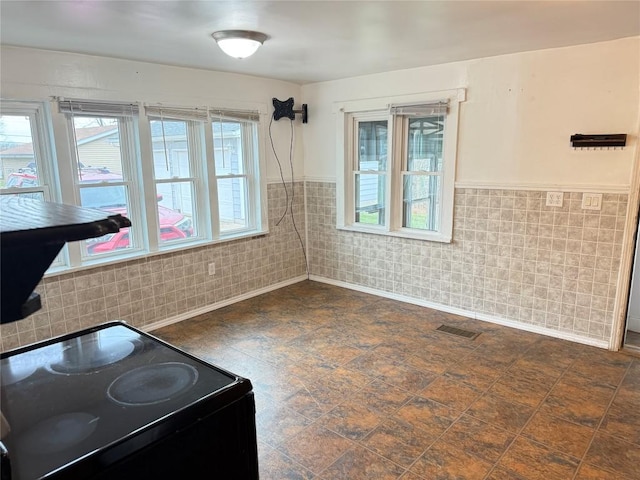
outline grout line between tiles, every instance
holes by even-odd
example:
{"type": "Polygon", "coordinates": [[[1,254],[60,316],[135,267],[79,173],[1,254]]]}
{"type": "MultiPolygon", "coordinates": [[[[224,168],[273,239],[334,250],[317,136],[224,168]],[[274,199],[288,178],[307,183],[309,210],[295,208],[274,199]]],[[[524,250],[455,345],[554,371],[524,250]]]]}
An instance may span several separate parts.
{"type": "MultiPolygon", "coordinates": [[[[575,480],[578,473],[580,469],[585,462],[586,457],[604,420],[606,417],[616,397],[623,382],[632,366],[634,361],[632,360],[627,367],[625,373],[622,377],[617,386],[615,391],[610,400],[605,411],[600,420],[597,426],[594,430],[594,433],[584,453],[580,459],[580,462],[572,479],[575,480]]],[[[608,469],[602,468],[606,470],[608,469]]]]}
{"type": "MultiPolygon", "coordinates": [[[[516,434],[513,439],[494,463],[490,470],[487,473],[483,479],[487,480],[505,455],[520,436],[540,409],[552,391],[564,376],[578,359],[576,357],[571,363],[562,373],[554,383],[548,390],[545,396],[538,404],[538,405],[534,410],[527,421],[519,430],[516,434]]],[[[521,357],[522,359],[533,346],[532,344],[523,354],[521,357]]],[[[509,367],[508,371],[512,367],[509,367]]]]}

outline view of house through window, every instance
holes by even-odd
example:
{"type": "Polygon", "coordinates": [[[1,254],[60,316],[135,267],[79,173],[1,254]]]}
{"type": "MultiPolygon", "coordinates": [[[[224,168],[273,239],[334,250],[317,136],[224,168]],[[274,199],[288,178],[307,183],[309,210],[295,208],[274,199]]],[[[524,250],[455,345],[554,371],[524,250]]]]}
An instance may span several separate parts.
{"type": "Polygon", "coordinates": [[[233,111],[233,117],[222,110],[211,116],[207,108],[183,108],[146,107],[146,116],[140,116],[138,104],[66,100],[58,100],[59,119],[67,124],[67,133],[59,138],[49,138],[51,114],[45,103],[33,102],[3,101],[0,119],[0,194],[56,201],[101,210],[109,215],[120,214],[131,219],[133,226],[96,238],[69,243],[54,265],[61,268],[79,266],[95,259],[108,259],[141,254],[198,242],[238,237],[262,232],[265,217],[259,198],[262,190],[258,146],[258,113],[233,111]],[[149,122],[143,138],[138,127],[140,121],[149,122]],[[150,152],[151,158],[144,160],[141,152],[150,152]],[[55,159],[55,150],[66,153],[55,159]],[[53,149],[55,141],[64,146],[53,149]]]}
{"type": "Polygon", "coordinates": [[[403,159],[405,166],[403,170],[403,227],[435,231],[438,227],[439,210],[441,186],[441,178],[443,167],[443,143],[444,115],[428,117],[411,118],[405,119],[405,126],[406,138],[407,152],[403,159]]]}
{"type": "Polygon", "coordinates": [[[338,151],[337,192],[337,228],[363,232],[445,242],[451,241],[453,225],[453,212],[458,104],[466,97],[464,89],[443,92],[408,95],[396,97],[356,100],[337,105],[340,112],[337,123],[337,135],[344,143],[344,148],[338,151]]]}
{"type": "Polygon", "coordinates": [[[250,225],[247,213],[248,193],[247,183],[249,162],[254,153],[250,150],[245,151],[243,143],[245,139],[249,139],[248,145],[255,145],[255,128],[252,123],[218,119],[214,119],[212,124],[214,151],[215,169],[217,182],[219,215],[220,219],[220,230],[222,234],[248,228],[250,225]]]}
{"type": "Polygon", "coordinates": [[[387,174],[387,142],[388,131],[387,120],[376,120],[372,121],[358,121],[358,147],[355,177],[355,221],[359,223],[385,225],[386,186],[387,174]]]}
{"type": "Polygon", "coordinates": [[[0,188],[5,189],[21,189],[20,191],[15,190],[13,194],[21,194],[36,198],[45,199],[43,181],[37,177],[39,159],[35,155],[32,127],[33,117],[29,115],[19,115],[3,114],[0,118],[0,188]]]}
{"type": "MultiPolygon", "coordinates": [[[[41,104],[30,102],[3,102],[0,118],[0,195],[18,195],[28,198],[40,200],[52,200],[51,177],[49,166],[51,161],[50,142],[45,125],[44,109],[41,104]]],[[[64,265],[65,251],[63,250],[51,264],[56,267],[64,265]]]]}
{"type": "MultiPolygon", "coordinates": [[[[74,149],[76,156],[75,182],[79,195],[79,204],[84,207],[98,209],[110,214],[119,214],[131,217],[129,182],[123,166],[123,156],[131,153],[122,151],[120,137],[121,119],[102,116],[74,116],[70,117],[73,129],[74,149]]],[[[124,228],[120,232],[86,240],[84,254],[91,256],[131,248],[137,243],[135,229],[124,228]]]]}
{"type": "MultiPolygon", "coordinates": [[[[183,120],[159,119],[151,119],[150,124],[153,149],[153,159],[157,198],[157,212],[159,223],[159,238],[161,243],[181,240],[197,235],[195,216],[196,209],[194,179],[191,155],[195,156],[202,155],[196,145],[190,144],[188,129],[198,129],[198,122],[190,122],[183,120]]],[[[199,160],[194,157],[193,161],[199,160]]]]}

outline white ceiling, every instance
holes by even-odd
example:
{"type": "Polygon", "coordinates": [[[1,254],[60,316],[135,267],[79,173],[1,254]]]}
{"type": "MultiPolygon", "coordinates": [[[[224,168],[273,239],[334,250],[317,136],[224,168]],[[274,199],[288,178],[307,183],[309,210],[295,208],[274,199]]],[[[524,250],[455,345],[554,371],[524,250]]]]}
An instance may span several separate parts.
{"type": "Polygon", "coordinates": [[[37,1],[4,1],[0,1],[0,40],[2,44],[91,54],[214,70],[242,73],[286,80],[300,84],[516,52],[596,42],[640,35],[640,1],[281,1],[115,1],[111,0],[37,1]],[[212,32],[224,29],[245,29],[261,31],[270,37],[254,56],[243,60],[232,59],[221,52],[210,36],[212,32]]]}

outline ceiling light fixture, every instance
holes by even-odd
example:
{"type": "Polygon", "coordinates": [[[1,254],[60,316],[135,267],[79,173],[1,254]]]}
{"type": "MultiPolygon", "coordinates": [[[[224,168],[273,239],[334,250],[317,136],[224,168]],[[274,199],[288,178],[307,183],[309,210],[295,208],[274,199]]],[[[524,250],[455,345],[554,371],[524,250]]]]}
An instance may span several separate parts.
{"type": "Polygon", "coordinates": [[[212,36],[224,53],[232,57],[240,59],[248,57],[255,53],[258,48],[267,40],[268,36],[260,32],[241,30],[226,30],[213,32],[212,36]]]}

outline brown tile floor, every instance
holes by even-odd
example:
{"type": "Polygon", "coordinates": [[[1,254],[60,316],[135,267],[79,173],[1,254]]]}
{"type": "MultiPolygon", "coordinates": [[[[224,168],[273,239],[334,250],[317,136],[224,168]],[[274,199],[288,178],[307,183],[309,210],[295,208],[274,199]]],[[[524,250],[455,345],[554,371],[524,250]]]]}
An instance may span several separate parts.
{"type": "Polygon", "coordinates": [[[631,347],[636,349],[640,349],[640,332],[630,331],[632,330],[627,330],[626,334],[625,343],[625,347],[631,347]]]}
{"type": "Polygon", "coordinates": [[[640,358],[532,334],[323,284],[306,281],[158,330],[155,335],[252,381],[256,396],[261,479],[371,480],[375,479],[608,480],[640,479],[640,358]],[[474,341],[435,331],[442,323],[483,333],[474,341]]]}

